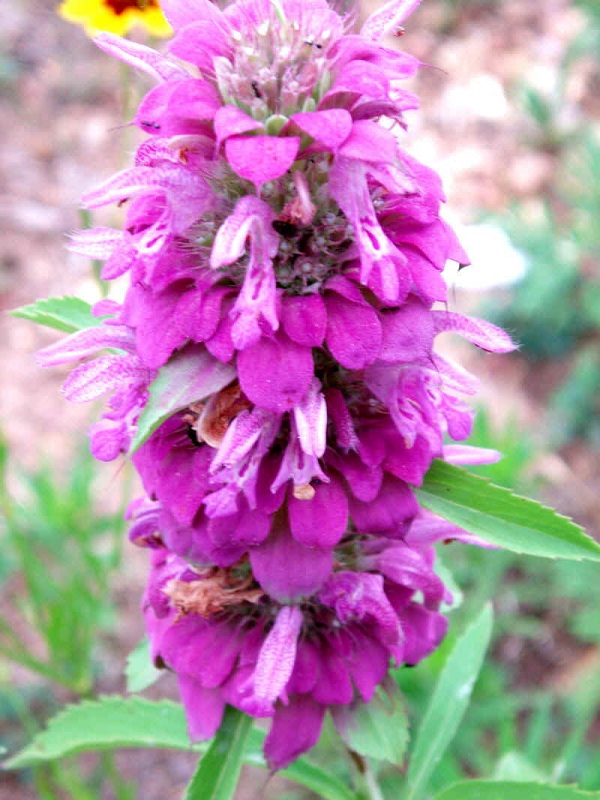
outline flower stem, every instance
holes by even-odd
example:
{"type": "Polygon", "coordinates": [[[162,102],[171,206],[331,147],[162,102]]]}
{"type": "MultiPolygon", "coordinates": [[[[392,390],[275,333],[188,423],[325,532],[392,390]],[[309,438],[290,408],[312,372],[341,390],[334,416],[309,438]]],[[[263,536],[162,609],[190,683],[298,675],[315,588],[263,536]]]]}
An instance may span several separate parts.
{"type": "Polygon", "coordinates": [[[354,751],[348,749],[348,753],[360,776],[361,789],[366,800],[385,800],[384,796],[378,784],[372,769],[367,759],[354,751]]]}
{"type": "Polygon", "coordinates": [[[366,763],[366,770],[364,777],[365,787],[369,800],[385,800],[382,792],[370,766],[366,763]]]}

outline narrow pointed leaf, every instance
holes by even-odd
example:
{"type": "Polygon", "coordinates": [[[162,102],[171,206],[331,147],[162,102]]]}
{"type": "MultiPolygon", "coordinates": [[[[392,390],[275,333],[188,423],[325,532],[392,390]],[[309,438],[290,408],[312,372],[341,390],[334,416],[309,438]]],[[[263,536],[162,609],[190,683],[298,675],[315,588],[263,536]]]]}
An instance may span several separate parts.
{"type": "Polygon", "coordinates": [[[571,520],[534,501],[514,494],[509,490],[495,485],[456,466],[436,459],[427,474],[423,486],[414,490],[420,503],[429,510],[489,542],[514,552],[542,557],[578,560],[587,559],[600,560],[600,546],[571,520]]]}
{"type": "Polygon", "coordinates": [[[68,296],[54,298],[42,299],[30,304],[11,310],[10,314],[15,317],[22,318],[43,326],[70,333],[84,329],[98,326],[102,324],[102,318],[92,316],[90,304],[76,297],[68,296]]]}
{"type": "Polygon", "coordinates": [[[252,718],[229,706],[226,710],[222,724],[201,761],[186,791],[184,800],[231,800],[235,793],[244,759],[247,741],[252,725],[252,718]]]}
{"type": "Polygon", "coordinates": [[[160,425],[171,415],[187,406],[219,391],[234,379],[236,373],[233,366],[220,362],[203,348],[190,348],[175,355],[159,372],[158,376],[150,387],[150,397],[138,421],[137,433],[131,448],[131,453],[138,449],[160,425]]]}
{"type": "Polygon", "coordinates": [[[466,710],[490,640],[493,620],[491,606],[486,605],[457,641],[446,661],[424,717],[417,732],[407,772],[407,787],[406,800],[416,800],[422,797],[433,771],[455,735],[466,710]]]}
{"type": "Polygon", "coordinates": [[[600,800],[600,792],[596,791],[590,792],[584,791],[572,786],[561,786],[528,782],[515,782],[474,780],[456,783],[436,795],[435,800],[600,800]]]}

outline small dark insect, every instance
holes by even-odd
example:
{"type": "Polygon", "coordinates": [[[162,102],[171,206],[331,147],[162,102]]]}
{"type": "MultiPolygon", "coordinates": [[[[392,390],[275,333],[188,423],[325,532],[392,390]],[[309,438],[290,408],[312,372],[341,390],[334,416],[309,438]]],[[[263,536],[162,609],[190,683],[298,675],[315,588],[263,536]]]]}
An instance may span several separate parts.
{"type": "Polygon", "coordinates": [[[157,130],[157,131],[161,129],[161,127],[159,124],[148,121],[140,121],[140,125],[145,128],[149,128],[153,130],[157,130]]]}
{"type": "Polygon", "coordinates": [[[275,231],[285,238],[292,238],[298,231],[298,227],[295,225],[293,223],[281,220],[275,220],[272,222],[272,226],[275,231]]]}
{"type": "Polygon", "coordinates": [[[261,99],[261,95],[257,81],[252,81],[251,84],[254,94],[257,99],[261,99]]]}
{"type": "Polygon", "coordinates": [[[322,49],[323,45],[319,43],[312,40],[306,40],[305,39],[304,44],[309,46],[313,46],[317,49],[322,49]]]}

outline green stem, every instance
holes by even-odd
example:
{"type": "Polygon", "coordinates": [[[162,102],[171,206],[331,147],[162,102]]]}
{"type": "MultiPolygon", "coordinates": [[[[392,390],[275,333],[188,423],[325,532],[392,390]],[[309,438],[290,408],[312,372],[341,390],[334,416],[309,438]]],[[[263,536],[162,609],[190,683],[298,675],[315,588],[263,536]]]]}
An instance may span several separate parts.
{"type": "Polygon", "coordinates": [[[132,786],[127,783],[121,775],[116,765],[114,752],[111,751],[102,753],[99,765],[103,775],[108,781],[114,793],[115,800],[133,800],[134,796],[132,786]]]}
{"type": "Polygon", "coordinates": [[[362,796],[367,800],[385,800],[384,796],[371,767],[367,759],[354,751],[348,748],[347,752],[360,777],[359,783],[361,784],[360,788],[362,796]]]}
{"type": "Polygon", "coordinates": [[[366,789],[369,800],[385,800],[385,799],[373,772],[367,761],[366,763],[366,770],[364,774],[365,789],[366,789]]]}

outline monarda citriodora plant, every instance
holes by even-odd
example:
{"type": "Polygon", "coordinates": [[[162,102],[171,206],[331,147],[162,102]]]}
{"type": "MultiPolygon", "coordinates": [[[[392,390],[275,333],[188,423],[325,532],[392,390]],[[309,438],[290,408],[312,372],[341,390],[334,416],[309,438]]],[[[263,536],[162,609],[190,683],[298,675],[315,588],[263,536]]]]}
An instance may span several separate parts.
{"type": "Polygon", "coordinates": [[[83,196],[86,209],[118,204],[126,209],[123,229],[96,227],[73,235],[71,250],[104,262],[103,279],[130,278],[123,304],[104,298],[92,308],[100,324],[78,331],[39,353],[45,367],[79,360],[63,387],[69,401],[84,402],[110,394],[106,411],[91,430],[91,452],[105,462],[130,453],[147,493],[130,507],[130,540],[148,550],[152,565],[143,605],[154,663],[177,674],[191,739],[208,740],[219,728],[227,704],[252,717],[271,719],[263,749],[273,770],[285,767],[317,742],[327,711],[342,736],[394,666],[417,664],[440,645],[448,624],[441,607],[452,598],[435,570],[435,542],[457,540],[482,545],[481,531],[441,518],[419,504],[419,489],[434,460],[452,465],[486,463],[499,454],[461,444],[470,434],[474,414],[466,399],[477,391],[477,379],[435,349],[437,335],[451,331],[488,352],[508,352],[515,346],[507,334],[488,322],[449,311],[443,270],[448,260],[468,265],[468,257],[439,211],[444,195],[438,175],[402,149],[405,114],[419,103],[404,84],[419,68],[417,59],[383,43],[419,1],[388,2],[357,30],[355,15],[323,0],[236,0],[229,4],[197,0],[163,0],[163,10],[175,34],[165,54],[105,32],[95,40],[103,50],[151,76],[156,84],[142,100],[133,122],[147,135],[130,166],[83,196]]]}

